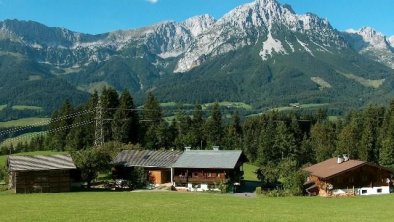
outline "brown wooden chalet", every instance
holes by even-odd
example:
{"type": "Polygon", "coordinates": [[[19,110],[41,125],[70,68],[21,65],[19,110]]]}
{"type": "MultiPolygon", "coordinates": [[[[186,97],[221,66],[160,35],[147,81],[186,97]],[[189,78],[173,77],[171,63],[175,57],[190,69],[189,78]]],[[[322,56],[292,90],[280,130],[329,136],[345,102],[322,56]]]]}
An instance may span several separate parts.
{"type": "Polygon", "coordinates": [[[172,180],[171,174],[172,170],[172,166],[176,161],[182,153],[181,151],[168,151],[164,150],[160,151],[144,150],[126,150],[119,153],[112,162],[114,166],[113,175],[119,179],[130,179],[130,171],[135,167],[143,167],[147,172],[149,179],[152,184],[162,184],[171,182],[172,180]]]}
{"type": "Polygon", "coordinates": [[[71,188],[71,171],[77,169],[71,157],[67,155],[39,156],[14,156],[8,156],[7,164],[9,173],[9,188],[17,193],[24,193],[43,192],[47,193],[58,192],[68,192],[71,188]]]}
{"type": "Polygon", "coordinates": [[[390,180],[393,176],[393,172],[388,169],[368,162],[357,160],[352,160],[345,156],[344,157],[332,158],[314,165],[304,168],[304,170],[310,174],[307,181],[304,185],[306,192],[310,195],[330,196],[341,195],[365,195],[390,193],[390,180]]]}
{"type": "Polygon", "coordinates": [[[194,190],[201,191],[213,188],[221,183],[225,183],[229,181],[236,185],[240,184],[243,174],[242,166],[246,159],[241,150],[189,150],[187,149],[179,158],[173,166],[174,172],[174,180],[175,186],[187,187],[190,190],[194,190]]]}

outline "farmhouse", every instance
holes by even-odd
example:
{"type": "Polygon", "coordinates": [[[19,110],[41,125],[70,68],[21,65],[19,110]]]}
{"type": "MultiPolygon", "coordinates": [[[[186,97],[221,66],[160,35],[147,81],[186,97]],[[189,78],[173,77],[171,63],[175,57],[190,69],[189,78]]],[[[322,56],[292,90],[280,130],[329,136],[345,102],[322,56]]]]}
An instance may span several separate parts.
{"type": "Polygon", "coordinates": [[[246,160],[246,159],[241,150],[219,150],[218,148],[214,148],[214,150],[193,150],[187,149],[180,157],[173,166],[174,170],[174,180],[175,186],[187,187],[188,190],[205,191],[216,187],[222,183],[231,182],[231,185],[239,186],[243,175],[243,164],[246,160]]]}
{"type": "Polygon", "coordinates": [[[42,192],[46,193],[59,192],[66,192],[70,191],[71,185],[71,171],[77,169],[72,159],[69,155],[38,156],[18,156],[8,156],[7,163],[9,174],[9,188],[17,193],[27,193],[42,192]]]}
{"type": "Polygon", "coordinates": [[[170,183],[177,187],[195,191],[201,191],[208,190],[222,183],[230,181],[234,185],[239,185],[243,176],[242,165],[246,160],[241,150],[223,151],[216,148],[213,150],[191,150],[187,147],[185,152],[177,151],[169,151],[129,150],[120,152],[112,163],[114,166],[114,177],[125,179],[129,179],[131,169],[134,167],[142,167],[147,171],[151,183],[158,185],[166,183],[170,183]]]}
{"type": "Polygon", "coordinates": [[[393,175],[392,171],[383,167],[363,161],[350,159],[345,155],[342,157],[332,158],[309,167],[304,168],[305,171],[309,173],[308,181],[305,184],[306,192],[311,195],[329,196],[342,195],[360,195],[383,194],[390,193],[390,182],[393,175]]]}
{"type": "Polygon", "coordinates": [[[126,179],[130,176],[130,171],[135,167],[143,167],[148,173],[149,177],[149,181],[153,184],[162,184],[172,182],[172,166],[183,152],[179,151],[163,151],[141,150],[126,150],[119,153],[112,162],[114,166],[113,175],[119,178],[126,179]]]}

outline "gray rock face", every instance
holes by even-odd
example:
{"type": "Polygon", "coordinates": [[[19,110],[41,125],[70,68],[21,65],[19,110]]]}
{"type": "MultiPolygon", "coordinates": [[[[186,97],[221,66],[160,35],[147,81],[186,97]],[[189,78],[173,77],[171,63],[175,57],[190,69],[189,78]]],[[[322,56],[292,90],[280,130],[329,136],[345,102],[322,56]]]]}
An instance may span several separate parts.
{"type": "Polygon", "coordinates": [[[374,60],[384,64],[394,69],[394,49],[392,45],[392,38],[391,40],[382,33],[378,32],[370,27],[365,27],[358,30],[349,29],[343,34],[348,41],[351,46],[361,54],[365,55],[369,57],[374,60]]]}

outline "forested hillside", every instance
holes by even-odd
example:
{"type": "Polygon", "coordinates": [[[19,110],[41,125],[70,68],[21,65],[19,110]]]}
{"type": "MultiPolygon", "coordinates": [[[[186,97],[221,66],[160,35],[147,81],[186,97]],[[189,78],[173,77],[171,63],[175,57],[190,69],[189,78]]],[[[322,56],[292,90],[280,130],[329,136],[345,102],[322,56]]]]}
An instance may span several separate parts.
{"type": "Polygon", "coordinates": [[[8,154],[10,148],[15,152],[42,150],[52,150],[78,152],[89,151],[94,145],[109,144],[109,149],[116,153],[119,149],[172,149],[183,150],[185,146],[190,146],[194,149],[210,149],[214,144],[225,150],[242,149],[251,163],[259,167],[258,174],[263,182],[268,186],[276,186],[283,178],[299,180],[302,175],[298,170],[304,165],[318,162],[338,155],[347,154],[350,158],[363,160],[389,167],[394,167],[394,100],[389,107],[371,106],[363,110],[350,112],[344,119],[330,121],[324,110],[301,114],[293,112],[268,112],[255,117],[241,118],[237,112],[233,112],[231,118],[226,118],[227,114],[223,114],[223,109],[216,103],[204,111],[198,103],[193,110],[178,108],[175,119],[169,122],[164,120],[163,113],[158,100],[152,93],[148,94],[143,107],[137,109],[134,104],[132,96],[125,90],[120,96],[113,88],[105,88],[101,94],[95,93],[90,97],[89,101],[81,106],[75,107],[68,102],[60,109],[54,113],[46,136],[42,136],[32,139],[30,143],[19,144],[15,147],[1,147],[1,154],[8,154]]]}

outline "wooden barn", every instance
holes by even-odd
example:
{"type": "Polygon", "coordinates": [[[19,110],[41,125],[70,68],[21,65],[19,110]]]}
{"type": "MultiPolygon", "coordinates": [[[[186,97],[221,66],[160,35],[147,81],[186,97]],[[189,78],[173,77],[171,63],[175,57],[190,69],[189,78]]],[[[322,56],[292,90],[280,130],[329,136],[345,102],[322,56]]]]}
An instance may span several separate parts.
{"type": "Polygon", "coordinates": [[[307,181],[304,185],[306,192],[310,195],[330,196],[353,195],[361,195],[384,194],[390,193],[391,185],[391,179],[393,176],[393,172],[388,169],[368,162],[357,160],[352,160],[345,156],[344,157],[332,158],[303,169],[310,174],[307,181]]]}
{"type": "Polygon", "coordinates": [[[145,150],[126,150],[119,153],[112,162],[114,166],[113,175],[119,179],[124,179],[128,180],[130,176],[130,171],[135,167],[142,167],[146,170],[150,183],[158,185],[172,182],[172,166],[183,152],[179,151],[169,151],[163,150],[159,151],[145,150]]]}
{"type": "Polygon", "coordinates": [[[38,156],[20,156],[14,155],[12,156],[8,156],[7,164],[9,173],[9,189],[17,193],[34,193],[41,192],[45,193],[64,192],[69,192],[71,188],[71,171],[77,169],[72,159],[69,155],[38,156]]]}

